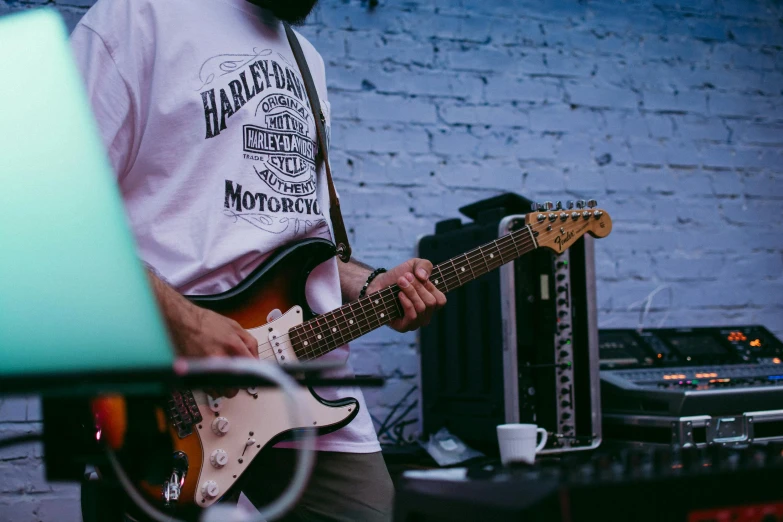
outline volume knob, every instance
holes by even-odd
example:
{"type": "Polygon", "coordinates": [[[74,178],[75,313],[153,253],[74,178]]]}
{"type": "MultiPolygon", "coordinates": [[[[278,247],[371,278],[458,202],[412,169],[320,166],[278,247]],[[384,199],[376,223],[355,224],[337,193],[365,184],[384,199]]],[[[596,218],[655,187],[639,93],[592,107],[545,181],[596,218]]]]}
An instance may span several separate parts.
{"type": "Polygon", "coordinates": [[[220,489],[216,482],[209,480],[211,481],[206,481],[203,485],[201,489],[202,495],[207,499],[211,499],[215,498],[219,495],[220,489]]]}
{"type": "Polygon", "coordinates": [[[212,452],[210,457],[210,461],[213,466],[218,469],[224,467],[228,462],[228,457],[226,451],[221,449],[217,449],[212,452]]]}
{"type": "Polygon", "coordinates": [[[222,436],[228,433],[230,426],[228,419],[224,417],[218,417],[213,420],[211,425],[213,432],[217,435],[222,436]]]}

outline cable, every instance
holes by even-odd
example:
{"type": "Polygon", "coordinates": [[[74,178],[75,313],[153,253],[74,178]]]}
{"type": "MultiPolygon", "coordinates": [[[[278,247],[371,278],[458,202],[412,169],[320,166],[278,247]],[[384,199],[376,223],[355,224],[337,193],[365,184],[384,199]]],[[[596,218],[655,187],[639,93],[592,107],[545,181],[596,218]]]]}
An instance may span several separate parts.
{"type": "Polygon", "coordinates": [[[33,433],[27,434],[17,435],[5,438],[0,440],[0,449],[5,447],[12,446],[29,442],[39,442],[43,440],[43,434],[39,433],[33,433]]]}
{"type": "MultiPolygon", "coordinates": [[[[237,507],[232,508],[216,505],[205,510],[201,518],[205,522],[227,521],[264,522],[280,517],[291,509],[302,493],[309,479],[314,462],[314,452],[315,438],[310,429],[300,437],[298,433],[295,439],[302,442],[298,451],[294,476],[286,490],[274,502],[255,513],[247,513],[237,507]]],[[[263,379],[272,381],[278,385],[286,395],[293,425],[302,426],[296,397],[300,386],[276,364],[259,364],[231,358],[209,358],[190,361],[181,359],[176,361],[174,365],[175,372],[180,375],[205,375],[217,373],[230,374],[253,374],[263,379]]],[[[185,522],[174,518],[151,505],[137,490],[117,459],[116,454],[107,446],[107,456],[119,481],[128,495],[147,516],[159,522],[185,522]]]]}

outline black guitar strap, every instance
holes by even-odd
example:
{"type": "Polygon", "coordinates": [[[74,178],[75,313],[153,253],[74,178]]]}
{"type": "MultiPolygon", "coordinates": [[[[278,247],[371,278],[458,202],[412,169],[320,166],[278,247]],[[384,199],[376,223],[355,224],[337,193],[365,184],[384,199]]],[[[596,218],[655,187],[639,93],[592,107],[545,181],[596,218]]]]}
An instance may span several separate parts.
{"type": "Polygon", "coordinates": [[[340,204],[333,183],[328,155],[328,148],[324,126],[325,120],[318,95],[310,73],[309,67],[305,58],[299,41],[289,24],[283,22],[289,42],[303,79],[314,119],[319,148],[325,166],[330,202],[330,216],[337,246],[337,255],[342,261],[347,263],[351,256],[351,249],[340,209],[340,204]]]}

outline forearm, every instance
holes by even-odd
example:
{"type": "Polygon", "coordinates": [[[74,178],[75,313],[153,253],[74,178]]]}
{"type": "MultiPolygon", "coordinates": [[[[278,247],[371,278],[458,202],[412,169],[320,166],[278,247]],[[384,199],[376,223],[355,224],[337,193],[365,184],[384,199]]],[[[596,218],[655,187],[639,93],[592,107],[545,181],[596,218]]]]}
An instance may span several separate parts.
{"type": "MultiPolygon", "coordinates": [[[[177,333],[183,329],[192,331],[198,329],[198,314],[199,308],[191,303],[189,301],[152,271],[148,267],[147,271],[149,280],[162,315],[173,337],[177,337],[177,333]]],[[[174,342],[178,344],[179,339],[174,338],[174,342]]]]}
{"type": "Polygon", "coordinates": [[[359,293],[373,269],[373,268],[356,260],[352,259],[347,263],[338,262],[338,270],[339,274],[342,298],[343,302],[347,303],[358,299],[359,293]]]}

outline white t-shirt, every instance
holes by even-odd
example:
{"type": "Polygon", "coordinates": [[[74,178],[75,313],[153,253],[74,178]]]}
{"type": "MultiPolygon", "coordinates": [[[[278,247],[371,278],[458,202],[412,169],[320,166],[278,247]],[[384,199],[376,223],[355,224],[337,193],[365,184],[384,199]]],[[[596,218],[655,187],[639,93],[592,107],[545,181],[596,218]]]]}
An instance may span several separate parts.
{"type": "MultiPolygon", "coordinates": [[[[328,215],[329,201],[323,166],[316,167],[317,138],[308,98],[282,24],[268,12],[244,0],[98,0],[73,31],[71,41],[112,164],[115,170],[142,259],[180,292],[191,295],[220,293],[236,285],[278,247],[303,237],[331,237],[328,215]]],[[[360,401],[360,413],[347,427],[318,439],[320,450],[364,453],[381,450],[360,389],[345,387],[318,390],[326,400],[352,396],[360,401]]],[[[332,259],[314,270],[307,283],[308,302],[315,311],[324,312],[342,305],[336,259],[332,259]]],[[[307,40],[299,36],[322,104],[328,133],[330,118],[322,58],[307,40]]],[[[323,359],[348,361],[347,345],[324,355],[323,359]]],[[[353,375],[348,365],[336,375],[353,375]]]]}

